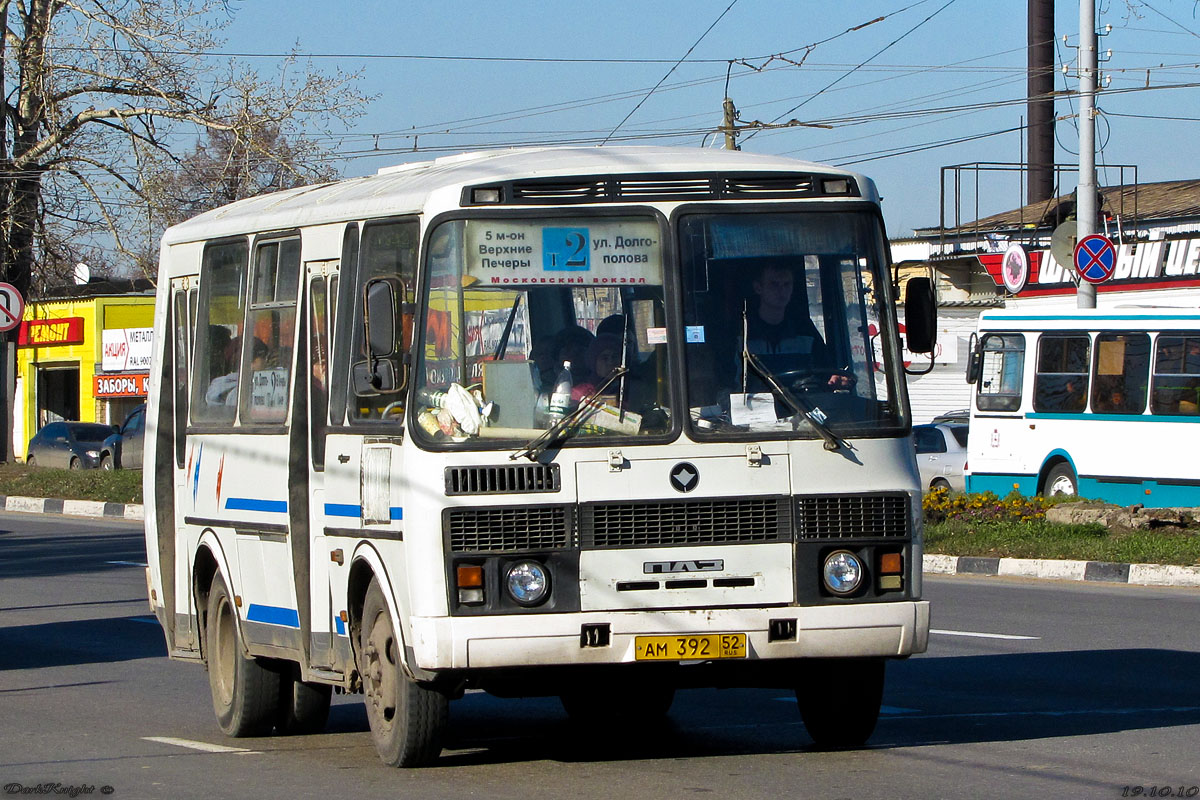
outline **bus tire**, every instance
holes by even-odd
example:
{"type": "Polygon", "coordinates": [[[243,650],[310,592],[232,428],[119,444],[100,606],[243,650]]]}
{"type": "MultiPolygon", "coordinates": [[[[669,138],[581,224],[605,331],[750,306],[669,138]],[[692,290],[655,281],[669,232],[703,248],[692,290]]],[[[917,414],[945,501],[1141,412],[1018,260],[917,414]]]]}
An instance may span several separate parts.
{"type": "Polygon", "coordinates": [[[614,686],[585,688],[560,695],[560,701],[569,718],[580,724],[605,726],[618,723],[625,724],[632,715],[645,721],[666,717],[673,703],[676,688],[668,685],[652,684],[614,686]]]}
{"type": "Polygon", "coordinates": [[[308,735],[322,732],[327,722],[331,705],[332,685],[305,682],[292,675],[286,674],[281,676],[280,703],[275,724],[278,733],[285,735],[308,735]]]}
{"type": "Polygon", "coordinates": [[[876,726],[882,701],[885,673],[885,660],[877,658],[856,659],[815,659],[802,672],[802,683],[796,690],[797,704],[808,734],[820,749],[839,749],[860,747],[869,739],[876,726]]]}
{"type": "Polygon", "coordinates": [[[215,714],[221,731],[232,737],[266,736],[274,726],[279,701],[280,675],[258,659],[244,656],[237,615],[229,590],[218,572],[213,579],[208,599],[205,638],[209,677],[215,714]]]}
{"type": "Polygon", "coordinates": [[[364,603],[360,635],[358,668],[362,679],[365,706],[374,744],[381,760],[387,765],[397,767],[420,767],[433,763],[440,754],[449,714],[448,699],[444,694],[416,683],[406,673],[401,662],[401,645],[382,592],[376,580],[372,579],[364,603]]]}
{"type": "Polygon", "coordinates": [[[930,487],[931,490],[945,489],[948,492],[952,490],[949,482],[942,478],[937,478],[932,481],[930,487]]]}
{"type": "Polygon", "coordinates": [[[1063,462],[1054,466],[1050,471],[1047,476],[1043,491],[1043,496],[1050,497],[1058,495],[1073,496],[1078,495],[1078,482],[1075,472],[1068,463],[1063,462]]]}

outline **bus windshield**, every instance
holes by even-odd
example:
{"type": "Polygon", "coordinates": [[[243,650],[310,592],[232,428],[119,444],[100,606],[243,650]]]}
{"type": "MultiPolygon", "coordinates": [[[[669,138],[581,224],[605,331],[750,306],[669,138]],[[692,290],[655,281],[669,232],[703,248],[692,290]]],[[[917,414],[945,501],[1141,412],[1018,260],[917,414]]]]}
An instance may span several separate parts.
{"type": "Polygon", "coordinates": [[[895,358],[894,344],[878,336],[892,327],[881,323],[892,313],[880,229],[875,215],[864,212],[807,212],[694,214],[681,217],[679,233],[684,301],[688,404],[694,434],[700,438],[754,435],[816,436],[812,418],[840,435],[873,433],[901,425],[897,370],[880,368],[895,358]]]}
{"type": "Polygon", "coordinates": [[[427,256],[428,282],[423,330],[415,375],[418,437],[429,444],[444,445],[484,438],[524,441],[554,427],[574,412],[568,434],[585,443],[601,437],[645,437],[671,432],[669,360],[667,354],[662,230],[657,219],[647,215],[545,218],[463,219],[444,222],[432,232],[427,256]]]}

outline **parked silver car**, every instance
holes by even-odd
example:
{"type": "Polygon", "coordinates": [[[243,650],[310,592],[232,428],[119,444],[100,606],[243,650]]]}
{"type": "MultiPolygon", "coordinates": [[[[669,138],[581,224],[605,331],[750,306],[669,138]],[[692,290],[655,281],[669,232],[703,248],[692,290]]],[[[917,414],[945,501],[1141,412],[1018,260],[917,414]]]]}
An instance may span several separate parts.
{"type": "Polygon", "coordinates": [[[104,470],[121,469],[142,469],[144,431],[146,406],[142,404],[129,413],[118,431],[105,439],[100,452],[100,468],[104,470]]]}
{"type": "Polygon", "coordinates": [[[929,489],[944,487],[952,491],[961,492],[965,490],[964,470],[967,455],[968,425],[953,423],[914,425],[913,431],[917,462],[923,487],[929,489]]]}

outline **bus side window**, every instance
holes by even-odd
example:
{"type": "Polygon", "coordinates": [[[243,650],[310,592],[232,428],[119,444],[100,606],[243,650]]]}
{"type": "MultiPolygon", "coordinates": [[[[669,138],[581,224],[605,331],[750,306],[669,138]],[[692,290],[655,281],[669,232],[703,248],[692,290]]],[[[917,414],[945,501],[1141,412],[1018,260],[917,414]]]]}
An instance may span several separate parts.
{"type": "Polygon", "coordinates": [[[1155,347],[1155,362],[1152,382],[1151,413],[1162,415],[1200,415],[1200,332],[1189,332],[1181,335],[1159,335],[1155,347]]]}
{"type": "Polygon", "coordinates": [[[244,324],[245,275],[247,270],[248,248],[246,241],[216,243],[205,250],[201,273],[201,289],[197,314],[196,339],[191,405],[191,414],[193,423],[232,422],[235,416],[239,375],[238,366],[239,351],[237,345],[241,340],[244,324]]]}
{"type": "Polygon", "coordinates": [[[242,365],[242,421],[248,423],[282,423],[286,421],[290,387],[291,366],[296,334],[296,309],[300,269],[300,242],[298,237],[261,243],[256,248],[248,326],[249,341],[245,344],[242,365]]]}
{"type": "Polygon", "coordinates": [[[977,406],[980,411],[1016,411],[1021,407],[1024,369],[1025,341],[1021,334],[989,334],[984,336],[980,344],[982,363],[977,392],[977,406]]]}
{"type": "Polygon", "coordinates": [[[310,343],[310,400],[309,407],[311,426],[311,454],[314,468],[322,469],[324,465],[325,439],[328,422],[328,404],[329,386],[328,382],[329,356],[327,317],[327,294],[325,277],[317,277],[311,282],[309,295],[310,343]]]}
{"type": "Polygon", "coordinates": [[[1039,412],[1055,412],[1078,413],[1085,410],[1088,396],[1090,340],[1086,334],[1043,334],[1038,345],[1037,369],[1034,380],[1033,409],[1039,412]]]}
{"type": "Polygon", "coordinates": [[[1123,414],[1142,414],[1146,406],[1146,401],[1150,352],[1149,335],[1142,333],[1100,333],[1096,338],[1095,365],[1095,382],[1092,399],[1093,409],[1101,412],[1123,414]]]}

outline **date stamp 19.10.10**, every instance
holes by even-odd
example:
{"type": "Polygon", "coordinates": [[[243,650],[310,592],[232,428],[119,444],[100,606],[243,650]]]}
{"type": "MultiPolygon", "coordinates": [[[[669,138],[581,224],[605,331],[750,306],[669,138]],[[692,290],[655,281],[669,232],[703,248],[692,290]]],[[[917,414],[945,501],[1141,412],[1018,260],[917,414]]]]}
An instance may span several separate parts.
{"type": "Polygon", "coordinates": [[[1139,797],[1162,798],[1195,798],[1200,796],[1200,785],[1163,785],[1127,785],[1123,787],[1121,796],[1127,798],[1139,797]]]}

